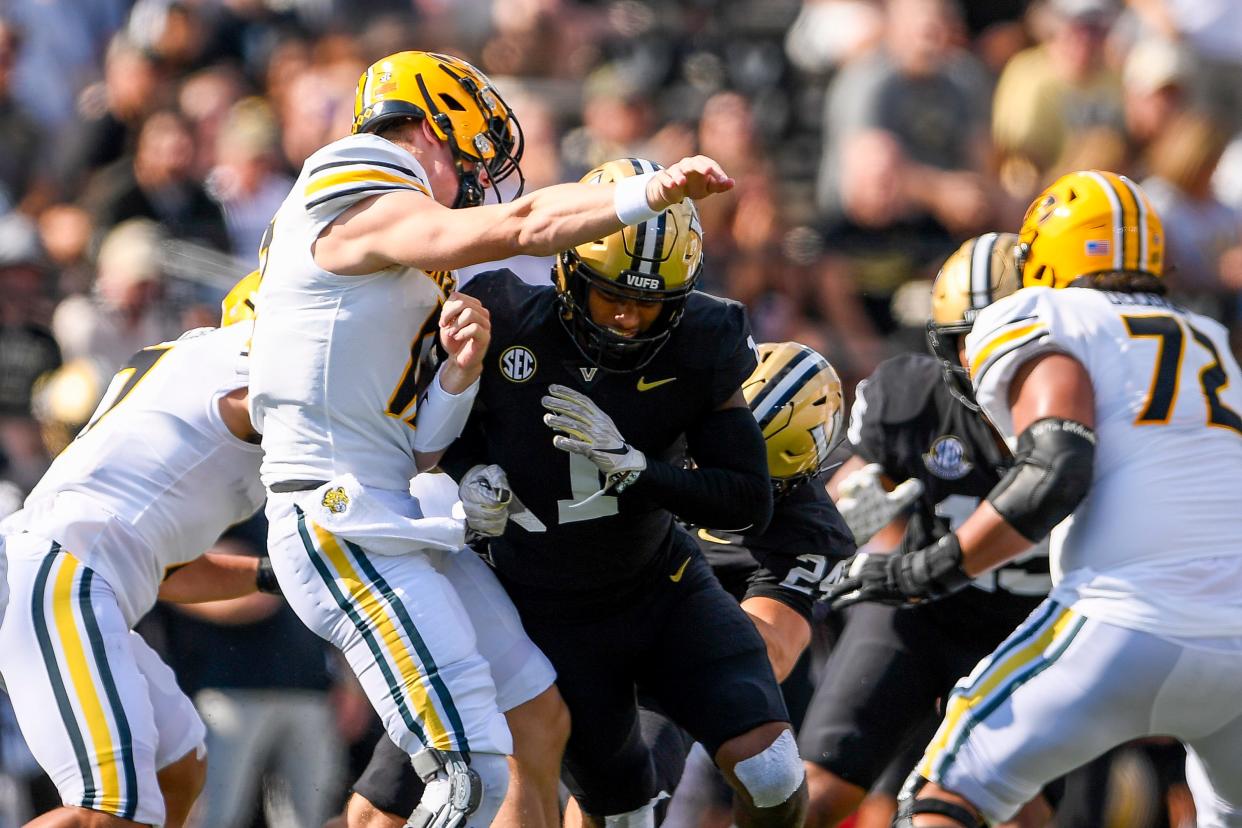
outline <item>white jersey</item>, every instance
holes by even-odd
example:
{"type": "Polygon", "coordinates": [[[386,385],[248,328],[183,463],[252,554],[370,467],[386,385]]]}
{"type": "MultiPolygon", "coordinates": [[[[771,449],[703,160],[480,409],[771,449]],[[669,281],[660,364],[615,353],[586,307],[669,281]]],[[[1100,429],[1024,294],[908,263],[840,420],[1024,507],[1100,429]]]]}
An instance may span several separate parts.
{"type": "Polygon", "coordinates": [[[263,434],[263,480],[266,485],[293,480],[330,480],[349,472],[364,486],[403,491],[417,471],[413,456],[415,398],[419,369],[437,334],[438,310],[456,280],[452,272],[429,273],[415,269],[391,268],[366,276],[340,276],[323,270],[314,262],[312,246],[326,226],[349,207],[376,194],[403,189],[431,195],[426,175],[414,157],[393,143],[362,133],[336,141],[313,154],[272,222],[264,262],[251,360],[251,412],[257,429],[263,434]]]}
{"type": "Polygon", "coordinates": [[[1027,288],[980,311],[966,344],[978,401],[1006,438],[1014,437],[1008,394],[1016,369],[1039,353],[1063,352],[1084,365],[1094,389],[1097,443],[1091,491],[1073,515],[1055,529],[1051,537],[1052,598],[1089,617],[1166,637],[1242,636],[1242,490],[1235,483],[1242,478],[1242,372],[1230,352],[1226,330],[1220,324],[1149,294],[1130,295],[1087,289],[1027,288]]]}
{"type": "Polygon", "coordinates": [[[1,527],[8,536],[24,530],[57,542],[111,585],[127,622],[132,625],[154,604],[160,583],[171,568],[197,558],[214,543],[225,528],[250,516],[263,504],[264,492],[257,476],[261,449],[234,436],[224,422],[218,406],[219,398],[247,383],[243,368],[249,325],[238,324],[143,349],[114,379],[87,427],[57,458],[18,512],[6,519],[1,527]]]}

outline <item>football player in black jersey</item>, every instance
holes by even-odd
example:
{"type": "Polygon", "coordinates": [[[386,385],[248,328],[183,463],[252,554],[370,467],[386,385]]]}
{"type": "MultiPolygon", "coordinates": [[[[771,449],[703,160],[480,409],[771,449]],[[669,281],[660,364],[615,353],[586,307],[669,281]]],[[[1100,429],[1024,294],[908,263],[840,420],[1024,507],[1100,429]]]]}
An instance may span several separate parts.
{"type": "Polygon", "coordinates": [[[812,348],[793,342],[759,344],[759,366],[743,386],[743,393],[764,436],[774,501],[773,518],[764,532],[734,532],[696,527],[690,529],[717,577],[750,616],[765,643],[777,680],[786,680],[811,638],[812,608],[820,593],[820,583],[835,563],[854,553],[853,535],[824,489],[823,481],[831,453],[844,436],[842,418],[843,399],[840,379],[831,364],[812,348]]]}
{"type": "MultiPolygon", "coordinates": [[[[705,745],[737,793],[742,825],[799,825],[806,805],[803,769],[763,641],[747,616],[716,581],[693,540],[673,519],[745,533],[766,527],[772,510],[763,437],[740,389],[757,362],[743,307],[693,290],[702,266],[702,233],[693,204],[687,202],[645,223],[558,254],[553,287],[531,287],[506,271],[478,275],[464,288],[490,310],[494,321],[491,347],[474,410],[463,435],[445,456],[443,466],[458,477],[475,473],[482,463],[501,467],[520,511],[488,546],[494,568],[518,609],[527,632],[552,661],[573,722],[565,760],[565,780],[590,822],[650,825],[657,791],[651,756],[637,729],[636,687],[656,700],[672,719],[705,745]],[[683,434],[697,467],[686,470],[665,459],[683,434]]],[[[657,169],[649,161],[626,159],[603,164],[583,180],[608,183],[657,169]]]]}
{"type": "MultiPolygon", "coordinates": [[[[807,825],[832,827],[856,809],[913,732],[936,714],[936,703],[1038,605],[1050,586],[1046,556],[1036,553],[943,600],[905,609],[865,602],[846,610],[846,627],[829,658],[798,738],[806,762],[811,801],[807,825]]],[[[957,363],[924,354],[905,354],[888,360],[858,386],[848,433],[855,454],[833,477],[851,496],[838,501],[861,546],[909,500],[878,490],[880,473],[891,483],[917,479],[922,487],[904,483],[900,490],[918,495],[905,528],[904,545],[921,549],[949,529],[949,514],[965,514],[996,485],[1011,462],[1009,451],[979,412],[957,363]]],[[[928,329],[933,352],[956,347],[956,336],[969,328],[974,310],[1021,287],[1013,253],[1016,235],[990,233],[967,242],[946,261],[933,287],[933,316],[928,329]]],[[[909,766],[890,777],[899,784],[909,766]]],[[[897,790],[888,790],[894,808],[897,790]]]]}
{"type": "MultiPolygon", "coordinates": [[[[716,576],[752,620],[765,643],[775,675],[782,683],[792,713],[805,705],[811,682],[805,674],[790,676],[811,639],[813,606],[821,591],[820,583],[835,563],[854,553],[855,545],[849,528],[826,493],[824,483],[830,457],[844,436],[842,382],[831,364],[811,348],[793,342],[759,344],[759,366],[743,386],[743,393],[764,434],[774,500],[773,517],[765,531],[742,533],[688,526],[716,576]]],[[[643,736],[652,747],[661,789],[671,791],[681,778],[689,742],[642,698],[643,736]]],[[[721,808],[727,809],[732,798],[727,788],[719,792],[721,808]]],[[[716,776],[710,769],[703,777],[716,776]]]]}

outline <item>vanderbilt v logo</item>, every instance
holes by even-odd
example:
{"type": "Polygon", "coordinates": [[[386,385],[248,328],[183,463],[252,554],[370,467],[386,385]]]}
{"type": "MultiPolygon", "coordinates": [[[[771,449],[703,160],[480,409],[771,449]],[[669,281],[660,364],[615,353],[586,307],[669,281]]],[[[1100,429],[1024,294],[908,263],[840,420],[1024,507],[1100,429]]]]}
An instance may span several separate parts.
{"type": "Polygon", "coordinates": [[[585,382],[591,382],[596,374],[597,370],[597,367],[580,367],[581,374],[585,382]]]}

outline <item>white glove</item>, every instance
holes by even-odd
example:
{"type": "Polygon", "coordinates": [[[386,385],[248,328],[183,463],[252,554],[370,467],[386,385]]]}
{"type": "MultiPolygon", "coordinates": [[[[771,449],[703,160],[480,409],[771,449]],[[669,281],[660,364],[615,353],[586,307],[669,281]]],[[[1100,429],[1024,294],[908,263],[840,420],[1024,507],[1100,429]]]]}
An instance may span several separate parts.
{"type": "Polygon", "coordinates": [[[467,471],[460,482],[458,494],[466,517],[467,530],[477,536],[496,537],[503,534],[509,515],[510,506],[513,499],[504,471],[497,465],[476,465],[467,471]]]}
{"type": "Polygon", "coordinates": [[[841,482],[836,506],[853,534],[857,545],[862,546],[877,532],[888,524],[923,493],[923,483],[916,479],[908,479],[890,492],[885,489],[881,481],[883,466],[871,463],[853,472],[841,482]]]}
{"type": "Polygon", "coordinates": [[[589,398],[567,387],[553,384],[541,401],[548,413],[544,415],[543,422],[559,434],[553,437],[553,443],[556,448],[586,457],[606,475],[605,490],[611,489],[619,493],[635,481],[646,466],[646,459],[643,453],[629,445],[618,431],[612,419],[589,398]]]}

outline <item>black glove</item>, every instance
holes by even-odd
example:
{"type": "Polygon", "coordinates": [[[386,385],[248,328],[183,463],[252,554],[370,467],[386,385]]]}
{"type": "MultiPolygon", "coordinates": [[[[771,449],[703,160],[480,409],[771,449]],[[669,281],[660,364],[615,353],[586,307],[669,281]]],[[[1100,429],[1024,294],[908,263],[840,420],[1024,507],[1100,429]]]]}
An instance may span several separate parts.
{"type": "Polygon", "coordinates": [[[964,588],[973,579],[962,570],[962,553],[956,534],[949,533],[932,545],[912,552],[881,554],[859,553],[838,564],[829,577],[830,585],[826,597],[834,611],[862,601],[871,601],[896,605],[940,598],[964,588]]]}
{"type": "Polygon", "coordinates": [[[256,584],[258,591],[269,594],[282,595],[282,590],[273,569],[271,561],[267,555],[263,555],[259,560],[258,568],[256,574],[256,584]]]}

